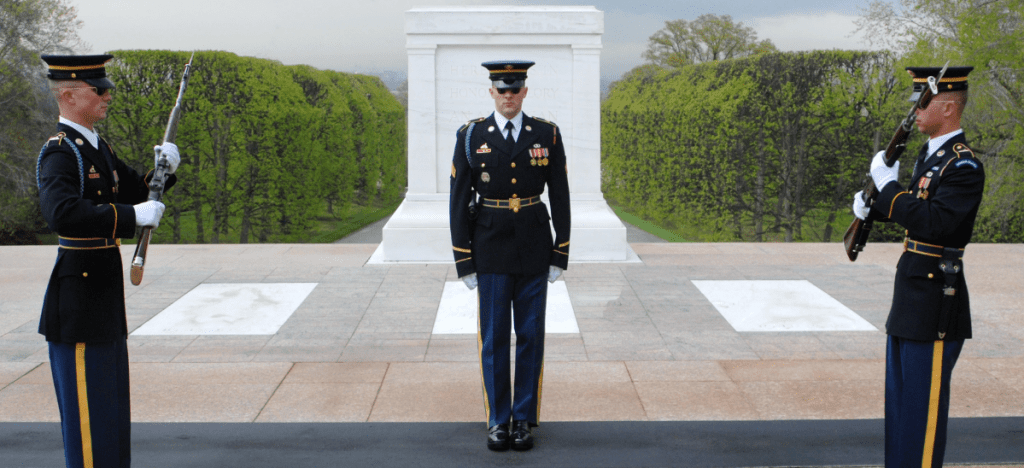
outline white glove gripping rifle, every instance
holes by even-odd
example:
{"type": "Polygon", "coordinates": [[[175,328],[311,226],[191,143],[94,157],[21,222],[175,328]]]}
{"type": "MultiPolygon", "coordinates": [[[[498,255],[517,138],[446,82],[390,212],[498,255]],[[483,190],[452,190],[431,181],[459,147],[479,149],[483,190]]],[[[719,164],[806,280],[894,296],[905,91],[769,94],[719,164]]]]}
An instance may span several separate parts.
{"type": "MultiPolygon", "coordinates": [[[[146,257],[152,234],[153,227],[145,226],[141,230],[131,265],[130,272],[130,280],[133,285],[138,286],[142,281],[146,257]]],[[[183,95],[186,89],[194,56],[194,51],[189,61],[185,66],[175,104],[170,114],[163,141],[165,143],[174,143],[182,108],[183,95]]],[[[156,152],[157,163],[149,184],[149,200],[157,201],[161,200],[168,175],[167,172],[170,166],[166,157],[158,146],[156,152]]]]}

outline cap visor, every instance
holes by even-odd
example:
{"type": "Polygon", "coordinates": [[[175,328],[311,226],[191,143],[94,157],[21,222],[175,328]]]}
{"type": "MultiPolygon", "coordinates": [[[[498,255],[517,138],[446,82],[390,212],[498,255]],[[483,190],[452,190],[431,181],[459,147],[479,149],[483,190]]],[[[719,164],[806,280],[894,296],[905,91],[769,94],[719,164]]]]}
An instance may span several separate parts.
{"type": "Polygon", "coordinates": [[[520,80],[514,81],[511,83],[507,83],[501,80],[492,81],[493,86],[498,89],[509,88],[520,88],[525,87],[525,80],[520,80]]]}
{"type": "Polygon", "coordinates": [[[116,85],[107,77],[98,78],[84,79],[83,81],[91,85],[101,89],[116,89],[116,85]]]}

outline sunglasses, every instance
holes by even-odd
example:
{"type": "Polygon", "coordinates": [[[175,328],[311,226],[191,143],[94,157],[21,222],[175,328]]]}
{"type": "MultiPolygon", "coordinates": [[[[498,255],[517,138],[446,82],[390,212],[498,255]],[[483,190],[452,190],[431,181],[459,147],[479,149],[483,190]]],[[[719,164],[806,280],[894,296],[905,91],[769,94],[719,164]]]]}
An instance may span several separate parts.
{"type": "Polygon", "coordinates": [[[512,93],[513,94],[518,94],[522,88],[517,87],[514,87],[510,88],[497,88],[497,92],[500,94],[505,94],[506,90],[512,93]]]}
{"type": "Polygon", "coordinates": [[[90,89],[97,94],[96,95],[101,97],[108,94],[112,94],[113,90],[109,88],[87,87],[80,87],[74,89],[90,89]]]}

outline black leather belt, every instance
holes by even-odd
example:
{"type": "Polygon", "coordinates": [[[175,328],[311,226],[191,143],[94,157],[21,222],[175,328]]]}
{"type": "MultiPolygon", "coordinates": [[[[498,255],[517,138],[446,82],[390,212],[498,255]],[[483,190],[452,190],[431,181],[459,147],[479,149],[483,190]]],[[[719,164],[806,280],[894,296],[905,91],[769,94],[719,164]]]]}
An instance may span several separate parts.
{"type": "Polygon", "coordinates": [[[488,208],[495,208],[510,209],[517,213],[520,208],[541,203],[540,196],[534,196],[526,198],[496,199],[488,199],[484,198],[482,205],[488,208]]]}
{"type": "Polygon", "coordinates": [[[61,248],[77,250],[90,250],[110,248],[115,248],[120,246],[120,239],[106,238],[75,238],[59,237],[59,245],[61,248]]]}
{"type": "MultiPolygon", "coordinates": [[[[939,258],[943,257],[943,253],[944,247],[942,246],[934,245],[908,239],[904,240],[905,251],[908,251],[920,254],[939,258]]],[[[957,249],[960,253],[961,259],[965,249],[961,248],[962,249],[957,249]]]]}

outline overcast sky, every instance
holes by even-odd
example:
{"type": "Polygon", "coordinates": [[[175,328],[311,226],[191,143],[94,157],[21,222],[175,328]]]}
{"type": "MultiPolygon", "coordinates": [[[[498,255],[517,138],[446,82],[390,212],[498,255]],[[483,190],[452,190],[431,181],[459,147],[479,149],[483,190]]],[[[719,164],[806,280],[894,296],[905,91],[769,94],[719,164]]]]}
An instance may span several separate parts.
{"type": "Polygon", "coordinates": [[[660,0],[644,1],[578,0],[505,2],[484,0],[179,0],[157,2],[150,0],[70,0],[84,24],[79,36],[90,45],[91,54],[121,49],[223,50],[242,55],[276,60],[286,64],[306,64],[323,69],[374,74],[397,72],[404,75],[406,64],[404,12],[415,7],[462,5],[591,5],[606,13],[602,55],[602,77],[611,81],[644,61],[641,57],[649,38],[669,20],[682,19],[692,20],[705,13],[731,15],[734,20],[755,28],[759,39],[769,39],[782,51],[825,49],[869,49],[861,37],[853,37],[854,21],[867,5],[867,0],[840,1],[820,0],[764,1],[742,0],[660,0]]]}

